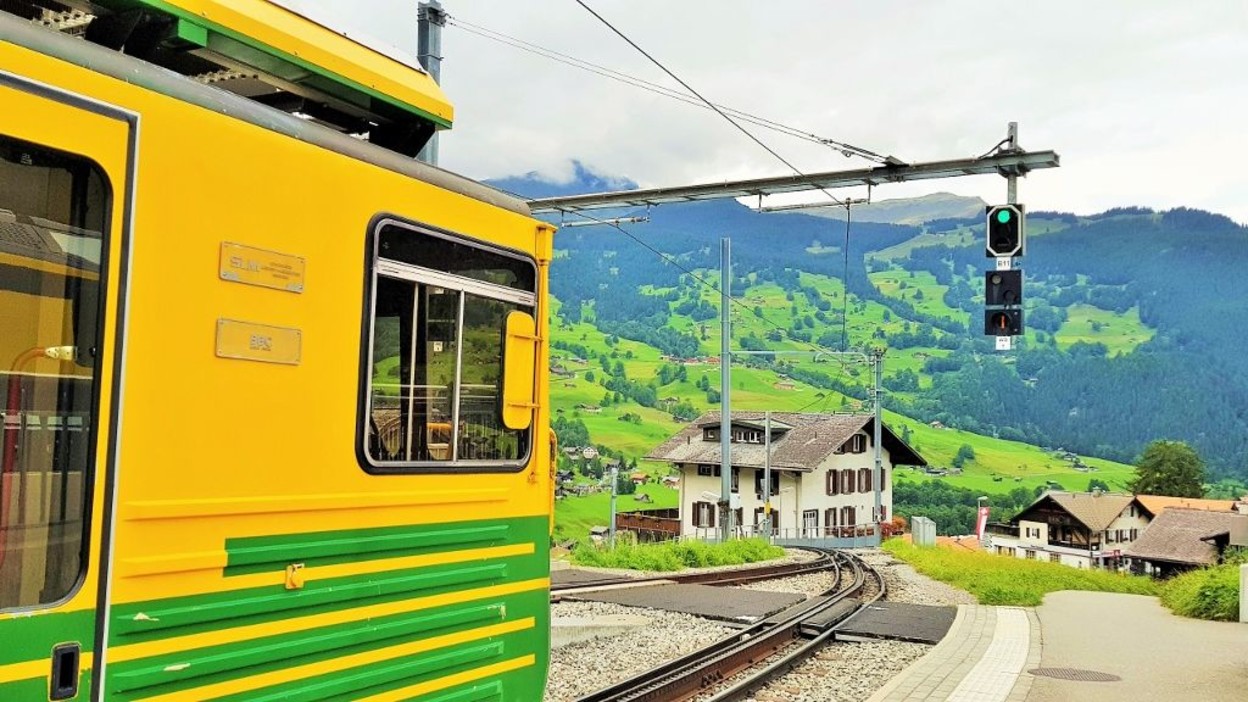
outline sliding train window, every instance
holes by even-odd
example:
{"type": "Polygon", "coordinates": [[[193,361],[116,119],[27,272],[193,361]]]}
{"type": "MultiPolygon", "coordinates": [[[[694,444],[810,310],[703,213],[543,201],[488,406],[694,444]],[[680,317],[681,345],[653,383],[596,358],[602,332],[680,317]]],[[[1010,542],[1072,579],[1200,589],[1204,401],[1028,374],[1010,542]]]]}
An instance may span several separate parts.
{"type": "Polygon", "coordinates": [[[517,467],[528,457],[532,431],[507,429],[502,420],[503,359],[507,316],[514,311],[535,314],[537,269],[532,261],[517,253],[388,219],[375,230],[365,383],[367,387],[361,433],[366,470],[381,472],[418,472],[424,470],[463,470],[517,467]]]}
{"type": "Polygon", "coordinates": [[[101,259],[110,197],[108,182],[98,167],[85,158],[0,135],[0,390],[3,394],[3,447],[0,451],[0,611],[54,603],[70,595],[83,573],[96,422],[101,259]]]}

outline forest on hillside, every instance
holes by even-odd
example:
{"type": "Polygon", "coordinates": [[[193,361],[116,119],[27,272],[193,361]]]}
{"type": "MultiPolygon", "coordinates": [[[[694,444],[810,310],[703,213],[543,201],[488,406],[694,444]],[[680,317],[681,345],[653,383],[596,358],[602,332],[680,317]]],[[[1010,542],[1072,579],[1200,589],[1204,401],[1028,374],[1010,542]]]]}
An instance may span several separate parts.
{"type": "MultiPolygon", "coordinates": [[[[885,407],[913,418],[988,435],[1130,463],[1151,439],[1179,439],[1195,446],[1215,477],[1248,478],[1248,357],[1237,346],[1248,328],[1248,308],[1235,296],[1248,260],[1248,230],[1217,214],[1182,208],[1163,212],[1125,207],[1086,218],[1052,211],[1030,214],[1031,237],[1025,259],[1027,335],[1010,354],[996,354],[982,331],[982,275],[987,266],[976,220],[935,220],[921,226],[854,223],[845,248],[845,222],[798,214],[760,214],[732,201],[669,205],[651,211],[649,223],[628,228],[628,236],[606,227],[566,229],[559,234],[551,285],[566,322],[589,322],[609,336],[643,342],[676,359],[716,354],[718,318],[719,239],[733,238],[734,345],[749,350],[796,348],[841,349],[844,325],[879,320],[843,337],[850,348],[885,345],[902,366],[888,375],[885,407]],[[791,309],[779,319],[755,303],[778,289],[791,309]]],[[[742,361],[812,385],[865,399],[865,379],[780,356],[757,355],[742,361]]],[[[512,182],[507,188],[525,192],[526,182],[512,182]]]]}

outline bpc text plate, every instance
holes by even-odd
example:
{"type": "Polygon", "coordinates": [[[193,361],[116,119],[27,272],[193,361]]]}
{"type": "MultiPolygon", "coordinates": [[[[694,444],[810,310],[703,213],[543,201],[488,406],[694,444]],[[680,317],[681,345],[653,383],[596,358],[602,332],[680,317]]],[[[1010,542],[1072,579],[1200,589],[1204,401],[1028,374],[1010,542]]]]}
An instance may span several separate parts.
{"type": "Polygon", "coordinates": [[[216,334],[216,353],[218,357],[280,364],[297,365],[301,360],[302,333],[300,329],[273,326],[223,318],[218,320],[216,334]]]}

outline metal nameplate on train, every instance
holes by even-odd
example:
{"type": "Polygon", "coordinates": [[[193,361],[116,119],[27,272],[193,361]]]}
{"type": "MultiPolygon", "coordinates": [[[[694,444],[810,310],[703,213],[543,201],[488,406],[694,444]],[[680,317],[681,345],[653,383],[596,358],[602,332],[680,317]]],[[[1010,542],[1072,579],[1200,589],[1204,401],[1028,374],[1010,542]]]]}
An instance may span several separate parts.
{"type": "Polygon", "coordinates": [[[304,290],[305,259],[297,256],[255,248],[231,242],[222,242],[220,257],[220,279],[228,281],[298,293],[304,290]]]}
{"type": "Polygon", "coordinates": [[[228,319],[219,319],[217,324],[216,345],[216,353],[217,357],[292,365],[298,365],[301,360],[302,333],[300,329],[267,325],[228,319]]]}

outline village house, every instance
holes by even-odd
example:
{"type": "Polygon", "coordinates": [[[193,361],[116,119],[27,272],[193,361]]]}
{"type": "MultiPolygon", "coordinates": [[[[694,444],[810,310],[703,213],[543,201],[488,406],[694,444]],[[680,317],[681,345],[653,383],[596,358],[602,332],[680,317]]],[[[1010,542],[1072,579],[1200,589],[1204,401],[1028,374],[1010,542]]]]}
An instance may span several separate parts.
{"type": "Polygon", "coordinates": [[[1127,548],[1124,553],[1128,560],[1128,568],[1134,573],[1164,578],[1196,568],[1215,565],[1221,562],[1223,554],[1229,545],[1242,546],[1248,534],[1248,516],[1229,509],[1220,510],[1198,507],[1176,507],[1167,508],[1153,520],[1137,541],[1127,548]]]}
{"type": "MultiPolygon", "coordinates": [[[[989,540],[985,550],[1004,556],[1044,560],[1082,568],[1101,567],[1115,569],[1130,567],[1141,572],[1154,572],[1142,566],[1144,554],[1154,556],[1159,570],[1167,549],[1159,549],[1162,542],[1189,555],[1196,552],[1207,553],[1201,544],[1186,543],[1180,546],[1181,537],[1163,532],[1181,528],[1169,518],[1156,535],[1148,538],[1148,551],[1137,551],[1135,544],[1142,542],[1161,516],[1173,509],[1226,515],[1235,513],[1239,503],[1229,500],[1210,500],[1149,495],[1128,495],[1099,492],[1077,493],[1051,490],[1045,493],[1007,523],[987,525],[989,540]]],[[[1192,517],[1184,522],[1198,521],[1220,524],[1224,521],[1212,517],[1207,520],[1192,517]]],[[[1190,565],[1197,561],[1180,561],[1190,565]]]]}
{"type": "MultiPolygon", "coordinates": [[[[882,472],[874,474],[872,440],[874,425],[873,415],[772,413],[770,442],[771,500],[778,535],[794,537],[850,536],[858,529],[888,520],[892,514],[891,472],[896,464],[924,466],[927,462],[886,426],[882,428],[882,472]],[[875,487],[880,486],[881,512],[875,515],[875,487]]],[[[717,511],[721,482],[720,412],[711,412],[703,415],[645,457],[672,464],[679,472],[679,533],[683,535],[712,535],[719,524],[717,511]]],[[[733,412],[731,425],[732,501],[736,506],[735,521],[742,533],[754,533],[764,518],[765,427],[762,412],[733,412]]]]}
{"type": "Polygon", "coordinates": [[[1036,560],[1045,560],[1079,568],[1107,567],[1115,569],[1121,565],[1122,551],[1139,537],[1154,516],[1139,503],[1135,496],[1100,492],[1080,493],[1049,490],[1006,524],[990,524],[988,530],[991,547],[986,549],[999,555],[1036,560]]]}

